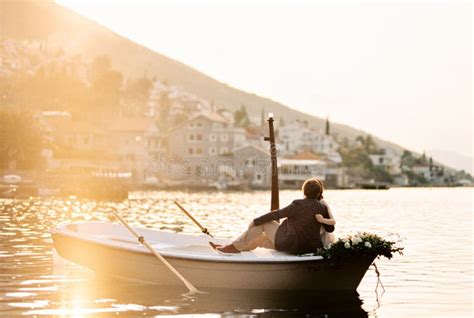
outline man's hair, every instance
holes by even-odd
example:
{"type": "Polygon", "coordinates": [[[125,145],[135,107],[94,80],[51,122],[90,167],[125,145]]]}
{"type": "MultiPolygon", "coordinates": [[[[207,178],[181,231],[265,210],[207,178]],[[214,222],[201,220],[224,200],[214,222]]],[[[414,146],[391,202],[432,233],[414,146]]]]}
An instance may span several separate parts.
{"type": "Polygon", "coordinates": [[[308,179],[303,183],[302,190],[306,198],[307,197],[308,198],[321,200],[323,197],[322,198],[323,187],[322,182],[316,178],[310,178],[312,179],[308,179]]]}

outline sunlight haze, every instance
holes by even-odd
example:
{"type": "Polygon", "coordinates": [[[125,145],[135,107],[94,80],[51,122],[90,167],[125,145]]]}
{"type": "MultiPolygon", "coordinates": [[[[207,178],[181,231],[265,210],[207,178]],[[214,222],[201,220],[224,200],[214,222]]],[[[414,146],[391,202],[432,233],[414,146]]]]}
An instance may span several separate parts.
{"type": "Polygon", "coordinates": [[[172,2],[168,1],[112,3],[62,0],[58,2],[134,41],[181,62],[234,87],[281,102],[289,107],[361,129],[414,151],[444,150],[472,156],[472,122],[473,118],[471,88],[472,84],[471,2],[422,1],[417,3],[406,2],[301,2],[281,1],[275,2],[172,2]]]}

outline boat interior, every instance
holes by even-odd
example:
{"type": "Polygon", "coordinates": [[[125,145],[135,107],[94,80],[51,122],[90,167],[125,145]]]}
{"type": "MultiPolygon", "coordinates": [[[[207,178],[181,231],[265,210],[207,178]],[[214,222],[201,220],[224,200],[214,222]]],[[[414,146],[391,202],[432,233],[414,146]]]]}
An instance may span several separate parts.
{"type": "MultiPolygon", "coordinates": [[[[203,234],[195,235],[168,232],[157,230],[140,228],[134,227],[137,232],[144,237],[147,243],[164,256],[213,261],[228,262],[286,262],[318,260],[323,258],[320,256],[296,256],[270,249],[262,248],[231,255],[223,255],[218,253],[210,246],[209,241],[219,244],[228,244],[231,240],[219,238],[211,238],[203,234]]],[[[133,251],[148,252],[126,228],[119,224],[108,222],[83,222],[68,224],[53,230],[53,232],[68,236],[77,239],[90,241],[111,247],[116,247],[133,251]]]]}

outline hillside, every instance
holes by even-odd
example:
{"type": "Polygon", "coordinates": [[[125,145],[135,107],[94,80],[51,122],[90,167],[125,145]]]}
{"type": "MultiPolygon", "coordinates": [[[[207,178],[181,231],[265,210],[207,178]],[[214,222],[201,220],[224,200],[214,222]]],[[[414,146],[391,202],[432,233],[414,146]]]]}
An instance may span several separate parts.
{"type": "MultiPolygon", "coordinates": [[[[110,56],[113,66],[128,77],[153,76],[170,84],[180,86],[187,91],[202,98],[212,101],[218,106],[224,106],[233,111],[245,104],[251,116],[260,116],[262,109],[274,112],[277,117],[281,117],[287,120],[299,119],[308,121],[309,125],[319,129],[324,127],[324,119],[308,115],[269,99],[235,89],[203,74],[190,67],[137,44],[74,12],[50,1],[39,2],[21,1],[2,1],[0,5],[1,35],[2,39],[29,40],[43,41],[48,48],[60,48],[69,54],[80,54],[84,57],[91,59],[96,56],[104,54],[110,56]]],[[[354,138],[365,132],[340,124],[332,124],[332,131],[342,137],[354,138]]],[[[384,147],[391,148],[399,152],[402,148],[391,143],[374,138],[384,147]]]]}
{"type": "Polygon", "coordinates": [[[438,162],[451,167],[455,167],[458,169],[462,169],[471,174],[474,174],[474,159],[472,156],[468,156],[454,152],[439,150],[428,150],[427,154],[436,158],[438,162]]]}

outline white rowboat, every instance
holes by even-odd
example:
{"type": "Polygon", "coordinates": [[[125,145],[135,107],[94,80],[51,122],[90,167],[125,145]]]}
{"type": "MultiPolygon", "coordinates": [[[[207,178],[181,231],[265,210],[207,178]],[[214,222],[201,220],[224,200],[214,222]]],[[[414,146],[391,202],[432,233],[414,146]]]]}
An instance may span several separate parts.
{"type": "MultiPolygon", "coordinates": [[[[320,256],[297,256],[262,248],[230,256],[216,254],[210,247],[208,243],[209,238],[204,235],[196,236],[138,228],[133,228],[139,233],[180,273],[195,286],[200,288],[258,289],[281,290],[328,290],[355,291],[373,259],[353,259],[350,263],[334,266],[320,256]]],[[[61,257],[95,271],[99,274],[117,277],[129,280],[162,285],[183,285],[149,250],[137,242],[135,238],[122,225],[105,222],[83,222],[61,226],[51,231],[55,248],[61,257]]],[[[212,239],[217,243],[225,244],[229,242],[221,239],[212,239]]]]}

